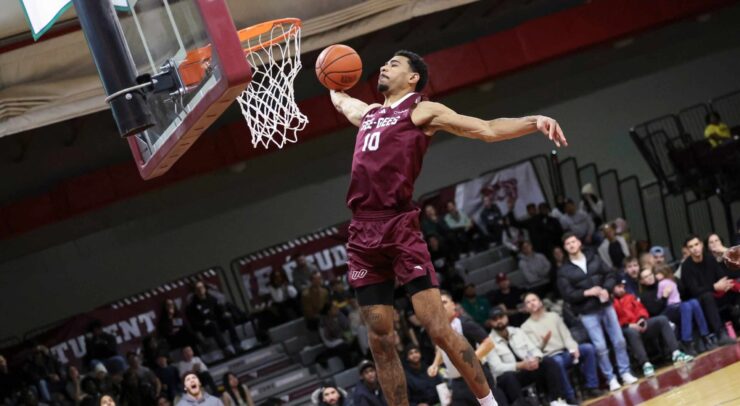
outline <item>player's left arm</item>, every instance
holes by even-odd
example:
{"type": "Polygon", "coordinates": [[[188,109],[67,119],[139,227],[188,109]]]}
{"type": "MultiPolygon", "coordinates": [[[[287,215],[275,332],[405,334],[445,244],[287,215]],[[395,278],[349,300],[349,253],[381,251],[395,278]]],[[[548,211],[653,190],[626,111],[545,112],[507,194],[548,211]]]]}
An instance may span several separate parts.
{"type": "Polygon", "coordinates": [[[558,146],[567,146],[567,141],[557,121],[549,117],[539,115],[516,118],[501,118],[490,120],[483,120],[475,117],[467,116],[458,113],[443,104],[425,101],[414,110],[412,118],[417,125],[423,128],[430,135],[438,130],[446,131],[458,136],[482,140],[486,142],[496,142],[516,138],[539,131],[545,135],[558,146]]]}

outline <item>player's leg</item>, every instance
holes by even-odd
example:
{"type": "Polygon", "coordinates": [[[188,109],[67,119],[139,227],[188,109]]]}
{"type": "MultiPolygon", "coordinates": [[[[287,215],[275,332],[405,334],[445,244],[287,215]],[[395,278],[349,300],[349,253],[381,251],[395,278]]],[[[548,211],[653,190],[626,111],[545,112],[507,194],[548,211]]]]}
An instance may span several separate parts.
{"type": "Polygon", "coordinates": [[[425,328],[434,343],[440,347],[449,356],[450,360],[458,370],[472,391],[478,399],[484,398],[491,392],[480,363],[473,349],[464,337],[453,330],[445,316],[445,312],[442,306],[440,292],[438,288],[429,288],[414,293],[411,298],[416,316],[425,328]]]}
{"type": "Polygon", "coordinates": [[[395,347],[394,315],[393,300],[394,282],[390,281],[361,287],[356,290],[363,319],[368,328],[369,345],[375,362],[380,384],[388,405],[408,406],[408,402],[405,375],[401,362],[395,347]]]}

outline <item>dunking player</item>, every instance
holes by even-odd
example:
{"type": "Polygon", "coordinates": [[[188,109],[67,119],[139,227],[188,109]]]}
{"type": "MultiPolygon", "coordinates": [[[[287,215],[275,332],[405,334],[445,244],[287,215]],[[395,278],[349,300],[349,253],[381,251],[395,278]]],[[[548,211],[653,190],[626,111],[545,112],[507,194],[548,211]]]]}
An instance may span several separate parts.
{"type": "Polygon", "coordinates": [[[414,183],[420,172],[424,155],[434,133],[443,130],[458,136],[493,142],[516,138],[539,130],[559,146],[567,142],[557,122],[547,117],[502,118],[488,121],[458,114],[442,104],[424,101],[420,93],[428,79],[427,67],[420,55],[407,51],[398,51],[381,69],[377,88],[385,97],[385,103],[368,105],[341,92],[332,91],[331,98],[336,108],[352,123],[360,128],[356,140],[347,203],[353,214],[349,229],[349,282],[355,289],[364,320],[368,326],[370,347],[376,362],[383,392],[390,406],[408,405],[405,377],[394,343],[393,311],[393,294],[395,281],[404,286],[411,299],[416,315],[436,345],[444,350],[482,405],[496,405],[481,367],[469,342],[451,328],[443,309],[436,275],[424,240],[419,228],[419,211],[411,205],[414,183]]]}

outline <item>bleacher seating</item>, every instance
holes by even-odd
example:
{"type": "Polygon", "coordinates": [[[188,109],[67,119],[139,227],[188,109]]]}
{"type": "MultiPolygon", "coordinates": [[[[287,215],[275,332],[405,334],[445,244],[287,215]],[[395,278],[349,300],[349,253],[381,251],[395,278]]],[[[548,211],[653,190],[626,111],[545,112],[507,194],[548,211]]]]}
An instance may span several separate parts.
{"type": "Polygon", "coordinates": [[[344,388],[349,393],[351,393],[351,389],[359,382],[360,378],[359,371],[357,367],[353,367],[334,375],[333,380],[336,386],[344,388]]]}
{"type": "Polygon", "coordinates": [[[467,258],[458,260],[456,265],[465,272],[468,273],[474,270],[496,262],[509,256],[509,250],[503,246],[497,246],[485,251],[481,252],[467,258]]]}

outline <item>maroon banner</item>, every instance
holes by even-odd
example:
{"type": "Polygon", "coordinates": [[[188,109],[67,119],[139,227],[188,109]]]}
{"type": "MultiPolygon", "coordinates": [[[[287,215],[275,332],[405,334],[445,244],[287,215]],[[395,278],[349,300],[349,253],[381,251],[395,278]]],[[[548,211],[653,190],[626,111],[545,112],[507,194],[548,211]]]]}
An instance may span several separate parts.
{"type": "MultiPolygon", "coordinates": [[[[225,299],[220,268],[212,268],[162,285],[155,288],[100,307],[88,312],[74,316],[44,332],[29,338],[36,344],[45,345],[64,364],[70,364],[80,367],[86,353],[85,336],[91,323],[96,320],[101,322],[103,330],[115,336],[118,344],[118,353],[125,356],[128,351],[140,349],[144,337],[155,332],[165,299],[173,299],[179,309],[184,309],[192,292],[192,285],[199,280],[204,282],[209,292],[220,300],[225,299]]],[[[28,348],[7,353],[13,354],[13,361],[22,361],[28,348]]]]}
{"type": "Polygon", "coordinates": [[[344,275],[347,270],[348,258],[346,248],[349,222],[314,233],[309,234],[291,241],[241,257],[233,261],[232,267],[237,270],[250,306],[254,307],[262,302],[265,297],[269,297],[268,282],[270,273],[275,269],[283,269],[292,281],[292,271],[297,267],[296,260],[298,253],[306,256],[308,262],[314,265],[328,278],[344,275]]]}

